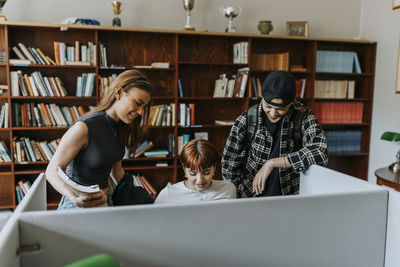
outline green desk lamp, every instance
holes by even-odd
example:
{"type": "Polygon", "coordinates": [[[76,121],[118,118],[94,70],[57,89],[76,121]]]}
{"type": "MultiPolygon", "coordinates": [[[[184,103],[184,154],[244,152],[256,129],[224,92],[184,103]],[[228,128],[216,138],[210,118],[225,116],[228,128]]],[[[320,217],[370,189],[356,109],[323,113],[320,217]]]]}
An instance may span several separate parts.
{"type": "MultiPolygon", "coordinates": [[[[384,140],[394,142],[400,144],[400,133],[392,132],[384,132],[381,137],[381,140],[384,140]]],[[[389,166],[389,168],[392,172],[396,173],[400,172],[400,149],[397,153],[396,158],[397,160],[389,166]]]]}

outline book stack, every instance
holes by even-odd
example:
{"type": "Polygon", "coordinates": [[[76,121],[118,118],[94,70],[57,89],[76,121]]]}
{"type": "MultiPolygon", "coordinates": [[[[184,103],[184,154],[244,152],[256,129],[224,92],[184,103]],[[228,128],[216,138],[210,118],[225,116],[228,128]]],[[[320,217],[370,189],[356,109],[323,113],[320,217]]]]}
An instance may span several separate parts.
{"type": "Polygon", "coordinates": [[[94,73],[83,73],[82,75],[77,77],[76,94],[76,96],[82,97],[83,96],[87,97],[89,96],[93,96],[95,86],[96,74],[94,73]]]}
{"type": "Polygon", "coordinates": [[[153,143],[152,141],[144,140],[136,150],[135,153],[131,153],[130,157],[132,157],[136,158],[142,155],[143,155],[143,153],[152,148],[154,144],[153,143]]]}
{"type": "Polygon", "coordinates": [[[10,71],[11,83],[11,96],[40,96],[44,97],[48,96],[57,97],[63,97],[69,95],[62,81],[59,77],[51,77],[43,76],[40,71],[34,71],[31,75],[25,74],[20,70],[16,71],[10,71]]]}
{"type": "Polygon", "coordinates": [[[5,50],[1,50],[0,53],[0,64],[5,64],[7,59],[6,51],[5,50]]]}
{"type": "Polygon", "coordinates": [[[5,102],[2,106],[1,104],[0,115],[0,128],[8,128],[9,126],[9,122],[8,124],[9,118],[9,106],[8,102],[5,102]]]}
{"type": "Polygon", "coordinates": [[[250,65],[250,69],[254,71],[272,71],[283,70],[288,71],[289,69],[289,54],[290,53],[286,52],[285,53],[271,54],[252,54],[250,60],[251,58],[250,65]]]}
{"type": "Polygon", "coordinates": [[[178,124],[182,127],[189,127],[193,125],[195,125],[195,104],[193,103],[180,103],[179,106],[179,117],[178,124]]]}
{"type": "Polygon", "coordinates": [[[87,45],[81,45],[79,41],[75,41],[74,47],[63,42],[54,41],[53,45],[54,49],[55,61],[57,65],[67,65],[90,66],[95,66],[97,63],[97,58],[96,45],[92,42],[89,41],[87,45]]]}
{"type": "Polygon", "coordinates": [[[117,76],[117,74],[112,74],[112,75],[107,77],[103,77],[99,76],[99,89],[100,97],[103,97],[107,92],[110,87],[111,84],[113,80],[115,80],[117,76]]]}
{"type": "Polygon", "coordinates": [[[171,104],[158,105],[152,106],[150,109],[150,125],[153,126],[175,126],[175,119],[176,115],[175,108],[175,103],[169,103],[171,104]]]}
{"type": "Polygon", "coordinates": [[[44,65],[55,65],[55,63],[51,58],[47,56],[42,52],[40,48],[28,47],[30,46],[26,47],[23,43],[19,42],[17,46],[13,46],[12,49],[15,54],[18,58],[19,59],[10,59],[10,64],[17,65],[27,65],[31,64],[44,65]]]}
{"type": "Polygon", "coordinates": [[[342,51],[335,51],[317,50],[316,71],[319,72],[345,73],[362,73],[360,63],[356,52],[342,51]]]}
{"type": "Polygon", "coordinates": [[[328,146],[328,153],[359,153],[361,150],[361,144],[362,132],[359,130],[351,130],[346,131],[326,131],[325,133],[327,138],[328,146]]]}
{"type": "Polygon", "coordinates": [[[28,193],[28,191],[31,187],[31,182],[28,180],[19,180],[17,185],[15,187],[17,200],[17,204],[19,204],[27,193],[28,193]]]}
{"type": "Polygon", "coordinates": [[[316,102],[313,107],[313,111],[317,118],[320,123],[362,123],[364,102],[316,102]]]}
{"type": "Polygon", "coordinates": [[[315,82],[314,97],[317,98],[343,98],[341,99],[347,98],[351,99],[354,98],[355,88],[355,81],[353,80],[316,80],[315,82]]]}
{"type": "MultiPolygon", "coordinates": [[[[13,112],[14,126],[19,127],[31,127],[54,126],[69,126],[73,124],[76,120],[87,112],[83,106],[59,106],[53,103],[45,104],[47,103],[21,103],[17,102],[13,104],[13,112]]],[[[94,107],[90,105],[89,109],[93,109],[94,107]]]]}
{"type": "Polygon", "coordinates": [[[0,163],[8,162],[12,162],[11,161],[10,151],[8,147],[5,143],[4,141],[0,141],[0,163]]]}
{"type": "Polygon", "coordinates": [[[236,64],[248,64],[248,42],[238,42],[240,43],[235,43],[233,46],[233,63],[236,64]]]}
{"type": "Polygon", "coordinates": [[[166,149],[156,149],[152,150],[148,150],[144,152],[144,156],[149,158],[152,157],[167,157],[169,155],[169,151],[166,149]]]}
{"type": "Polygon", "coordinates": [[[46,161],[50,161],[56,150],[58,146],[60,139],[49,141],[38,141],[30,140],[30,138],[26,137],[19,138],[15,137],[13,141],[14,161],[19,163],[26,162],[46,161]]]}

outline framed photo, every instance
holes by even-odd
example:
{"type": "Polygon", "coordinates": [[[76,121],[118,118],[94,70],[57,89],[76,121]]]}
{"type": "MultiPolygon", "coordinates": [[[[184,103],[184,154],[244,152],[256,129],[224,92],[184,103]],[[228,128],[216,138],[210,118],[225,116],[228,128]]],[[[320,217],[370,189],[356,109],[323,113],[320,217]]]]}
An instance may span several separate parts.
{"type": "Polygon", "coordinates": [[[393,10],[396,9],[400,8],[400,0],[393,0],[393,7],[392,8],[393,10]]]}
{"type": "Polygon", "coordinates": [[[291,36],[295,36],[308,37],[309,32],[308,29],[308,22],[306,21],[301,21],[299,22],[287,22],[286,25],[286,35],[291,36]]]}

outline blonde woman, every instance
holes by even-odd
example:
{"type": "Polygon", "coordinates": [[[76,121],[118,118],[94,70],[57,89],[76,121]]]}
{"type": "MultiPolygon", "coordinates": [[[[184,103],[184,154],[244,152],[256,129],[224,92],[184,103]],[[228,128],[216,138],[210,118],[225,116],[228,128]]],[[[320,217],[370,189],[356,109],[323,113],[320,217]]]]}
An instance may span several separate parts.
{"type": "Polygon", "coordinates": [[[154,90],[153,85],[143,74],[136,70],[127,70],[119,75],[112,83],[109,89],[96,108],[92,111],[78,119],[76,123],[64,134],[57,149],[46,170],[46,178],[50,183],[62,196],[58,209],[67,209],[81,207],[89,207],[104,206],[108,201],[108,180],[110,173],[117,182],[125,175],[122,165],[125,147],[135,150],[148,127],[148,121],[140,126],[142,114],[147,113],[144,117],[148,119],[149,106],[154,90]],[[102,198],[93,199],[89,196],[78,196],[58,177],[57,170],[58,166],[65,171],[68,176],[77,183],[88,185],[98,184],[101,189],[102,198]]]}

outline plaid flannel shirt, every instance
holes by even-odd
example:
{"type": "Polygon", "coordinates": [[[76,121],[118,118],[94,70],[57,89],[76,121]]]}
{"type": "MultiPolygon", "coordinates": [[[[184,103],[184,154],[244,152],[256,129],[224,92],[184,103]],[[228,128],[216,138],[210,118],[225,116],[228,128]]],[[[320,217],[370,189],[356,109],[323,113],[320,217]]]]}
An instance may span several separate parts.
{"type": "MultiPolygon", "coordinates": [[[[252,183],[255,176],[264,164],[269,158],[271,153],[273,137],[268,130],[261,114],[263,111],[262,107],[259,103],[258,108],[258,122],[255,128],[252,144],[247,145],[247,139],[252,137],[247,137],[247,111],[241,114],[236,120],[231,129],[230,134],[226,142],[222,158],[222,174],[224,179],[229,180],[234,183],[237,188],[237,194],[239,198],[255,196],[252,192],[252,183]],[[247,152],[247,146],[250,150],[247,152]]],[[[295,152],[294,129],[294,118],[295,113],[293,105],[283,118],[281,131],[280,150],[280,157],[287,156],[291,166],[290,168],[280,168],[279,173],[282,195],[298,194],[299,190],[300,172],[305,170],[312,164],[324,165],[328,162],[327,149],[327,142],[325,134],[318,123],[316,118],[310,109],[305,112],[301,127],[302,137],[302,148],[295,152]]]]}

